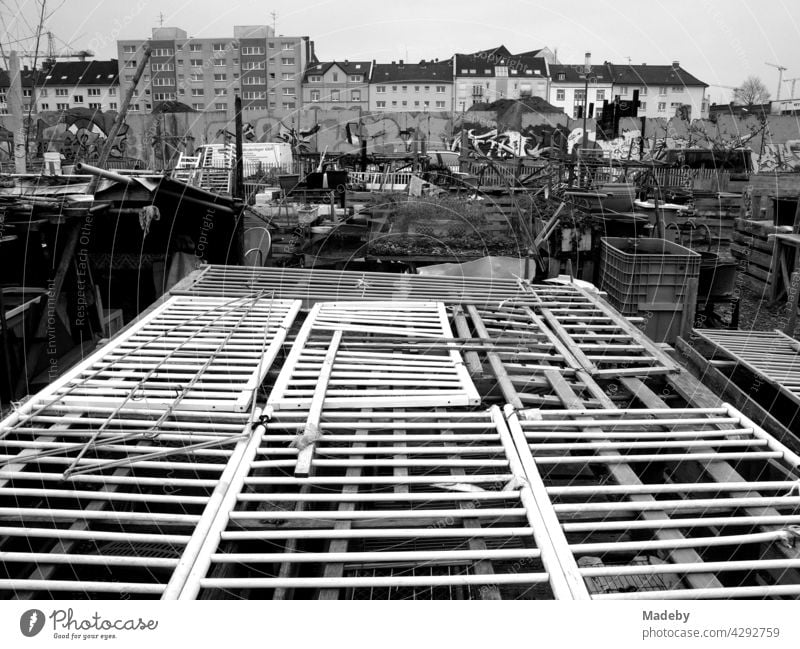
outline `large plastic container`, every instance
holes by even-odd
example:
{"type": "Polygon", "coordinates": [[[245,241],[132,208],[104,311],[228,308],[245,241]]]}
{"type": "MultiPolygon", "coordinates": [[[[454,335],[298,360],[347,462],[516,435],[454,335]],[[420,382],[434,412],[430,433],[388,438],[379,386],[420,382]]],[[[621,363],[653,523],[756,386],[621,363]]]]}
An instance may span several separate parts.
{"type": "Polygon", "coordinates": [[[607,238],[601,238],[601,286],[608,294],[611,303],[625,315],[633,315],[653,304],[667,304],[682,305],[685,299],[688,280],[699,277],[701,256],[696,252],[667,240],[650,238],[607,238]]]}

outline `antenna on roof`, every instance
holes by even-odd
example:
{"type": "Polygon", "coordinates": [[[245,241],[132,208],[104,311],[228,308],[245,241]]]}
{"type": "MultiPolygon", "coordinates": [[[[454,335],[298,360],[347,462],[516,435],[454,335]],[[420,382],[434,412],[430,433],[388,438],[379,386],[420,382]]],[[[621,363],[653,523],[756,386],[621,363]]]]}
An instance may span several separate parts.
{"type": "Polygon", "coordinates": [[[277,34],[277,26],[276,28],[278,14],[274,10],[269,14],[272,18],[273,22],[273,31],[276,36],[277,34]]]}
{"type": "Polygon", "coordinates": [[[632,58],[629,56],[626,57],[626,58],[629,65],[631,64],[632,58]]]}
{"type": "Polygon", "coordinates": [[[164,16],[163,12],[160,12],[159,15],[159,26],[162,27],[163,27],[164,21],[164,16]]]}

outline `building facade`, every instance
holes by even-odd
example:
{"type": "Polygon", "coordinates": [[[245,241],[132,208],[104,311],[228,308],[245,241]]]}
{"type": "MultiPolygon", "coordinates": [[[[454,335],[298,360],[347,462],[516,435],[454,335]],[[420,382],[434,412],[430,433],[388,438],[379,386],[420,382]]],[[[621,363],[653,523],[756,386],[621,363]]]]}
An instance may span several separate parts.
{"type": "Polygon", "coordinates": [[[302,100],[305,107],[318,107],[325,110],[341,108],[367,110],[369,105],[369,82],[372,71],[372,61],[352,61],[346,60],[342,62],[312,62],[305,71],[302,88],[302,100]]]}
{"type": "Polygon", "coordinates": [[[295,37],[276,36],[272,28],[265,25],[235,26],[232,37],[192,38],[183,30],[173,27],[153,28],[151,39],[118,41],[119,71],[122,86],[125,90],[131,82],[146,45],[152,49],[149,65],[138,86],[129,110],[148,112],[160,101],[176,100],[196,110],[224,112],[229,115],[234,115],[234,100],[237,93],[241,96],[244,110],[297,109],[302,106],[302,74],[313,55],[313,44],[307,36],[295,37]]]}
{"type": "Polygon", "coordinates": [[[584,105],[587,109],[587,116],[599,118],[602,114],[603,100],[612,101],[613,85],[606,65],[590,66],[590,71],[586,75],[584,63],[578,64],[554,64],[550,65],[549,103],[561,109],[570,117],[577,118],[581,116],[584,105]]]}
{"type": "Polygon", "coordinates": [[[679,61],[673,61],[671,65],[619,65],[607,62],[606,66],[613,83],[612,96],[619,96],[622,101],[633,99],[633,91],[638,89],[640,103],[638,115],[650,118],[669,118],[680,116],[690,119],[708,118],[709,104],[706,94],[707,85],[680,67],[679,61]]]}
{"type": "Polygon", "coordinates": [[[369,111],[374,112],[443,111],[452,112],[452,61],[423,61],[413,64],[400,61],[387,64],[374,64],[369,86],[369,111]]]}
{"type": "Polygon", "coordinates": [[[542,49],[513,55],[502,45],[496,48],[470,54],[456,54],[453,59],[453,110],[465,111],[475,104],[491,103],[501,99],[517,99],[527,97],[539,97],[546,100],[549,98],[549,64],[545,56],[541,56],[542,49]]]}

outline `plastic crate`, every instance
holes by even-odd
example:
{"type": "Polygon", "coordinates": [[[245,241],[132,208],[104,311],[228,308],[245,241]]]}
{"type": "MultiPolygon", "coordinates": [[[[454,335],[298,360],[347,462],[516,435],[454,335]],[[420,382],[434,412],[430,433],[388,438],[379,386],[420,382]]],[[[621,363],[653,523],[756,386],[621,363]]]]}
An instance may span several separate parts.
{"type": "Polygon", "coordinates": [[[653,304],[668,304],[681,305],[685,300],[688,280],[699,276],[701,257],[698,253],[667,240],[648,238],[602,238],[601,288],[608,293],[610,302],[625,315],[633,315],[653,304]]]}

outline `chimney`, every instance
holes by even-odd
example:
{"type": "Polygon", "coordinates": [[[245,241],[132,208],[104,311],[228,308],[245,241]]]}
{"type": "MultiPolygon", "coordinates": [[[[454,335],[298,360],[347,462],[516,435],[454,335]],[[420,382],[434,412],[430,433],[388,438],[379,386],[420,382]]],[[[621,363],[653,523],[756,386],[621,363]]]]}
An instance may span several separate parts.
{"type": "Polygon", "coordinates": [[[677,60],[673,60],[672,65],[673,68],[676,69],[680,67],[680,62],[677,60]]]}
{"type": "Polygon", "coordinates": [[[404,62],[402,59],[400,60],[399,61],[399,65],[402,66],[404,62]]]}

